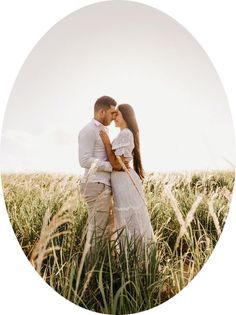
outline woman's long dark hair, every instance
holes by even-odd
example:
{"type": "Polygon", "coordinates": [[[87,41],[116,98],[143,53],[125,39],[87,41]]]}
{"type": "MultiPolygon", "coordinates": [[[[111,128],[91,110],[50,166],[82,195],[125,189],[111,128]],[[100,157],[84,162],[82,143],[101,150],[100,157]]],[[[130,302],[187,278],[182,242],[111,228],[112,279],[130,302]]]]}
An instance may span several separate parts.
{"type": "Polygon", "coordinates": [[[131,131],[133,133],[134,139],[134,149],[132,155],[133,153],[133,165],[134,169],[139,176],[142,181],[144,178],[144,171],[142,166],[140,150],[139,131],[139,130],[137,122],[133,108],[130,105],[126,104],[122,104],[118,106],[118,110],[122,113],[123,118],[126,122],[128,127],[131,131]]]}

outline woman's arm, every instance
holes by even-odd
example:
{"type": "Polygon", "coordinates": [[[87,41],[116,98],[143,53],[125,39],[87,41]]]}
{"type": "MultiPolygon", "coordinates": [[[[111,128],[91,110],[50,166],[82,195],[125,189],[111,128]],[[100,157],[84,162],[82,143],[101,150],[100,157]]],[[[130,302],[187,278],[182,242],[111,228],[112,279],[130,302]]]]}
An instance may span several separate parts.
{"type": "MultiPolygon", "coordinates": [[[[112,166],[114,170],[119,171],[123,171],[123,167],[120,164],[113,150],[112,151],[112,146],[110,142],[110,140],[106,132],[102,130],[101,129],[100,134],[101,138],[104,144],[108,159],[112,166]]],[[[128,162],[123,155],[121,158],[127,167],[128,167],[128,162]]]]}
{"type": "Polygon", "coordinates": [[[112,167],[110,162],[100,160],[94,157],[94,148],[96,137],[94,130],[90,129],[85,129],[85,128],[80,131],[78,139],[79,149],[79,162],[81,167],[89,169],[96,160],[96,165],[97,171],[113,172],[112,171],[112,167]]]}

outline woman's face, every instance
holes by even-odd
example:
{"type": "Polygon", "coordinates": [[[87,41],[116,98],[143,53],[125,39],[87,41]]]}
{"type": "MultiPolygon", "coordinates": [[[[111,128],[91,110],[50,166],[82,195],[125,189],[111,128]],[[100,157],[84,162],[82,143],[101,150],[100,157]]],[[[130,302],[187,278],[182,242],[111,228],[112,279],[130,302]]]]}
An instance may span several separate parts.
{"type": "Polygon", "coordinates": [[[118,109],[114,115],[114,117],[115,127],[122,128],[128,127],[127,126],[126,121],[124,119],[121,112],[118,109]]]}

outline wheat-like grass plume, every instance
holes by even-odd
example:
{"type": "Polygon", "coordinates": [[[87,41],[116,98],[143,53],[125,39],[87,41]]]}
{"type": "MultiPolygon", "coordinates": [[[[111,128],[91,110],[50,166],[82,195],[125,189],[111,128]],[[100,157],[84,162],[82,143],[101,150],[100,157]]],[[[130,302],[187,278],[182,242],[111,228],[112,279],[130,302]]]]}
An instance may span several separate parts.
{"type": "Polygon", "coordinates": [[[75,194],[67,200],[62,206],[59,210],[52,218],[50,222],[49,222],[51,214],[49,207],[45,213],[43,220],[42,228],[38,242],[34,246],[30,259],[30,261],[37,271],[39,273],[40,273],[43,261],[52,251],[56,250],[60,250],[59,246],[48,247],[50,241],[56,237],[68,233],[67,231],[58,232],[56,233],[57,229],[61,226],[66,223],[72,223],[72,213],[77,205],[78,201],[77,193],[73,193],[75,194]]]}
{"type": "MultiPolygon", "coordinates": [[[[210,256],[227,217],[233,189],[235,177],[234,173],[208,172],[187,174],[185,178],[183,174],[159,173],[153,174],[143,182],[145,200],[151,212],[151,218],[157,242],[157,252],[153,255],[145,251],[145,258],[139,259],[141,246],[127,240],[127,247],[118,245],[123,232],[118,232],[112,246],[100,238],[92,256],[88,255],[88,265],[81,260],[85,244],[87,207],[84,200],[79,197],[79,203],[73,212],[73,223],[63,225],[53,230],[49,239],[44,238],[44,243],[48,245],[42,249],[42,257],[37,256],[36,249],[38,242],[33,245],[33,241],[39,239],[51,223],[55,212],[59,212],[62,204],[68,201],[75,188],[80,193],[78,186],[81,180],[78,176],[53,176],[49,174],[37,174],[3,175],[4,195],[9,216],[19,242],[28,258],[35,249],[33,262],[46,282],[54,288],[59,294],[80,306],[98,313],[115,314],[127,314],[140,312],[159,305],[171,298],[186,286],[202,267],[210,256]],[[173,205],[173,198],[176,202],[175,206],[180,210],[185,227],[180,224],[181,219],[177,220],[173,205]],[[177,251],[173,254],[174,247],[180,231],[186,232],[180,241],[177,251]],[[84,267],[76,290],[76,282],[80,265],[84,267]],[[198,194],[204,196],[201,204],[197,206],[197,198],[198,194]],[[172,200],[168,196],[165,187],[166,183],[172,195],[172,200]],[[111,250],[115,250],[115,256],[109,256],[111,250]],[[216,219],[214,223],[210,211],[216,219]],[[63,234],[70,232],[64,239],[63,234]],[[211,196],[217,192],[218,196],[211,196]],[[186,206],[190,209],[186,213],[186,206]],[[40,267],[40,260],[44,260],[40,267]]],[[[60,215],[58,219],[66,219],[70,211],[65,211],[65,217],[60,215]]]]}
{"type": "Polygon", "coordinates": [[[166,195],[170,200],[174,211],[177,219],[181,227],[185,227],[185,222],[181,212],[179,209],[177,201],[173,194],[171,190],[171,185],[170,183],[164,186],[164,192],[166,195]]]}
{"type": "Polygon", "coordinates": [[[98,168],[98,159],[95,159],[93,163],[92,163],[90,168],[87,174],[85,181],[85,186],[83,195],[84,193],[85,195],[86,189],[87,191],[87,186],[89,182],[90,177],[95,174],[98,168]]]}
{"type": "Polygon", "coordinates": [[[220,236],[221,232],[221,230],[220,226],[219,221],[216,215],[213,204],[215,199],[218,195],[219,194],[215,193],[210,197],[212,198],[208,201],[208,205],[209,213],[211,216],[213,220],[214,224],[215,225],[218,236],[220,236]]]}
{"type": "Polygon", "coordinates": [[[179,234],[176,241],[174,249],[174,253],[176,251],[179,245],[179,243],[181,239],[187,232],[187,230],[191,223],[194,218],[194,215],[197,209],[203,198],[203,196],[202,195],[198,195],[191,208],[186,217],[185,221],[183,225],[181,225],[179,234]]]}

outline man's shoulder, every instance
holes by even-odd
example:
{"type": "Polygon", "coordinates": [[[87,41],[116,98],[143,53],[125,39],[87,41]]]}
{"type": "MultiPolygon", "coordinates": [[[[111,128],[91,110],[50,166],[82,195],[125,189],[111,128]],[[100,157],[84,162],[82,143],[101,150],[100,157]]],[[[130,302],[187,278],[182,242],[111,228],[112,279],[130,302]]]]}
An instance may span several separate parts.
{"type": "Polygon", "coordinates": [[[95,131],[95,126],[93,122],[94,121],[91,121],[87,124],[80,130],[79,135],[83,135],[88,133],[88,134],[96,132],[95,131]]]}

